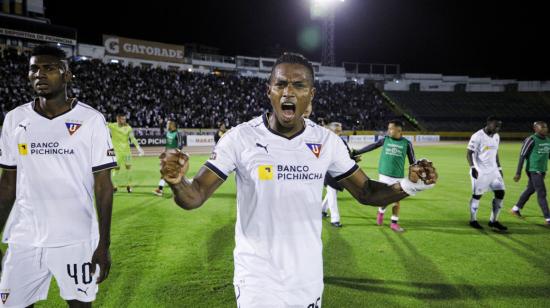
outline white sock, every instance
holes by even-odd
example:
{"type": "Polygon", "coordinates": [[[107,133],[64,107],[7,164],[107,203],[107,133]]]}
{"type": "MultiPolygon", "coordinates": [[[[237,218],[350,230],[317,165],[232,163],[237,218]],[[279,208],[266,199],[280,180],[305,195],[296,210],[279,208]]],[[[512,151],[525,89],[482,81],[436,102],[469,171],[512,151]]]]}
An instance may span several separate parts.
{"type": "Polygon", "coordinates": [[[384,214],[385,212],[385,208],[379,207],[378,210],[379,213],[384,214]]]}
{"type": "Polygon", "coordinates": [[[518,205],[514,205],[512,208],[513,211],[519,211],[520,209],[520,208],[516,206],[518,205]]]}
{"type": "Polygon", "coordinates": [[[471,221],[477,221],[477,212],[479,205],[480,200],[479,200],[472,198],[470,201],[470,205],[471,221]]]}
{"type": "Polygon", "coordinates": [[[498,217],[502,206],[503,201],[502,199],[498,199],[494,198],[492,204],[492,210],[490,218],[490,221],[493,222],[498,221],[498,217]]]}
{"type": "Polygon", "coordinates": [[[164,187],[166,183],[164,179],[161,179],[159,182],[158,186],[164,187]]]}
{"type": "Polygon", "coordinates": [[[392,215],[391,218],[392,224],[393,222],[397,223],[399,219],[399,217],[394,215],[392,215]]]}

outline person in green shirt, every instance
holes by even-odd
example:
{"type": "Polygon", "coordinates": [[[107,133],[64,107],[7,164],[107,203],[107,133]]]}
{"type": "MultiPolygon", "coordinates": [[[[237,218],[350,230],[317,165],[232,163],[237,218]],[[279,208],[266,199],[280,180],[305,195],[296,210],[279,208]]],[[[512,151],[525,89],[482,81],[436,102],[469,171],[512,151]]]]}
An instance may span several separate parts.
{"type": "Polygon", "coordinates": [[[117,111],[116,118],[116,122],[107,124],[110,131],[117,160],[118,167],[113,170],[112,175],[114,187],[116,193],[118,184],[122,183],[125,184],[128,193],[132,192],[131,184],[132,180],[131,174],[132,156],[129,141],[138,149],[139,156],[143,156],[144,152],[139,145],[133,133],[133,130],[131,126],[126,123],[126,114],[122,111],[117,111]],[[121,168],[123,165],[125,166],[124,179],[121,179],[122,175],[121,168]]]}
{"type": "Polygon", "coordinates": [[[517,183],[520,179],[524,163],[526,160],[526,171],[528,178],[528,183],[526,189],[521,195],[518,201],[511,210],[512,215],[522,218],[521,211],[532,194],[536,192],[539,205],[545,218],[545,225],[550,226],[550,214],[546,197],[546,189],[544,180],[548,166],[548,161],[550,158],[550,139],[547,135],[549,130],[546,122],[538,121],[534,123],[533,128],[535,133],[524,140],[520,153],[519,161],[516,173],[513,180],[517,183]]]}
{"type": "MultiPolygon", "coordinates": [[[[177,123],[171,120],[167,122],[166,143],[165,150],[176,149],[181,149],[183,143],[178,132],[177,127],[177,123]]],[[[163,189],[166,183],[162,177],[158,184],[158,188],[153,191],[154,194],[158,196],[163,196],[163,189]]]]}
{"type": "MultiPolygon", "coordinates": [[[[388,125],[388,135],[380,139],[375,143],[369,145],[361,149],[352,151],[352,157],[354,157],[369,152],[378,148],[383,147],[380,157],[378,170],[379,174],[379,181],[391,185],[399,182],[404,179],[405,161],[405,157],[408,157],[410,165],[414,164],[416,160],[412,143],[407,139],[402,136],[403,123],[399,120],[391,120],[388,125]]],[[[404,230],[398,223],[399,217],[400,201],[393,204],[390,228],[397,232],[403,232],[404,230]]],[[[379,207],[377,217],[377,224],[382,225],[386,207],[379,207]]]]}

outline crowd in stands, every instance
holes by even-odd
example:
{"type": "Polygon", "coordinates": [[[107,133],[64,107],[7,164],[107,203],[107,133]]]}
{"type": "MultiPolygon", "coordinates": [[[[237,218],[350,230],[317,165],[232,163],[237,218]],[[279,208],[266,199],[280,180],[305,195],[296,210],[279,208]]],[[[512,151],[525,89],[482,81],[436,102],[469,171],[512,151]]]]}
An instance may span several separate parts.
{"type": "MultiPolygon", "coordinates": [[[[272,110],[267,96],[266,79],[223,74],[203,74],[184,71],[126,66],[114,63],[104,63],[98,60],[86,61],[71,61],[70,65],[74,76],[73,80],[69,86],[69,92],[83,102],[92,106],[102,112],[108,121],[114,121],[117,110],[124,109],[131,126],[144,128],[163,127],[168,119],[176,120],[179,128],[216,128],[223,121],[229,128],[272,110]]],[[[396,116],[386,105],[380,92],[372,87],[352,82],[340,83],[316,82],[316,93],[313,104],[312,120],[326,123],[334,121],[343,123],[344,129],[353,130],[383,130],[388,120],[396,116]]],[[[0,56],[0,126],[6,113],[17,106],[32,101],[33,92],[27,77],[28,69],[28,56],[18,54],[6,48],[0,56]]]]}

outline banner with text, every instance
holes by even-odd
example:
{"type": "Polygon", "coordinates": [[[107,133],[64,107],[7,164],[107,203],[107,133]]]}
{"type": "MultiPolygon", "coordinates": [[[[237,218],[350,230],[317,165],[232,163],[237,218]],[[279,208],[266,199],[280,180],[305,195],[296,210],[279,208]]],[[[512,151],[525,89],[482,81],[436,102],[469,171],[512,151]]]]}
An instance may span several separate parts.
{"type": "Polygon", "coordinates": [[[155,42],[138,40],[127,38],[107,35],[103,35],[103,42],[105,49],[105,54],[108,55],[120,57],[134,58],[147,60],[180,63],[185,63],[184,52],[184,46],[180,45],[167,44],[155,42]]]}

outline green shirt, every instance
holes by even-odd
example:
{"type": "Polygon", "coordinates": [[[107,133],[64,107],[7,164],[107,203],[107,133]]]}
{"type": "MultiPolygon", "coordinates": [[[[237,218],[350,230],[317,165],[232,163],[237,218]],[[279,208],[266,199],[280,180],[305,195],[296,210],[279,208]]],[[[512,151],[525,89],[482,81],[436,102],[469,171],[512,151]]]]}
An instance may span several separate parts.
{"type": "Polygon", "coordinates": [[[526,168],[528,172],[546,172],[550,153],[550,138],[546,137],[543,138],[535,134],[529,137],[533,140],[531,150],[527,158],[527,164],[526,168]]]}
{"type": "Polygon", "coordinates": [[[398,139],[394,139],[386,135],[383,140],[383,146],[379,162],[378,173],[395,178],[404,178],[405,157],[408,156],[410,164],[413,164],[415,160],[412,145],[408,139],[404,138],[398,139]]]}
{"type": "Polygon", "coordinates": [[[169,149],[178,149],[179,147],[178,137],[178,133],[177,131],[171,132],[172,131],[167,131],[166,136],[166,148],[169,149]]]}
{"type": "Polygon", "coordinates": [[[120,126],[116,123],[108,123],[107,125],[110,131],[114,149],[117,155],[128,154],[130,153],[130,149],[129,140],[139,149],[139,144],[134,136],[132,127],[128,125],[120,126]]]}

